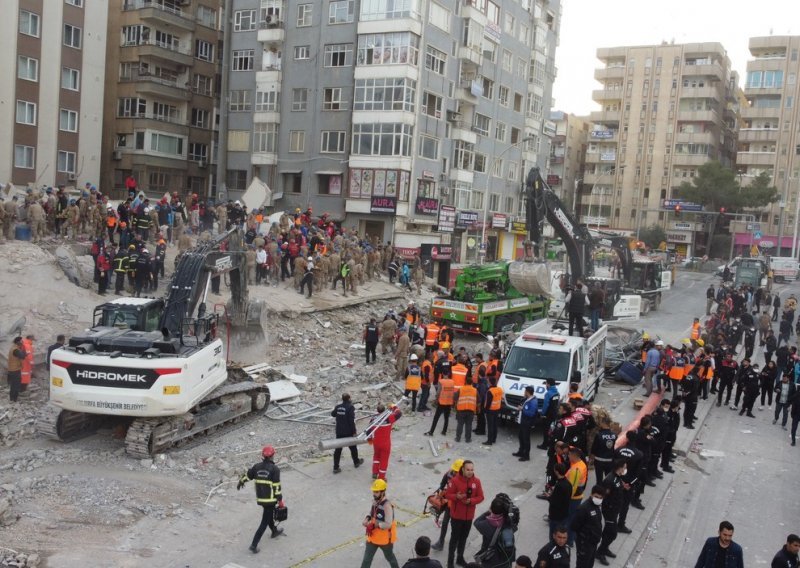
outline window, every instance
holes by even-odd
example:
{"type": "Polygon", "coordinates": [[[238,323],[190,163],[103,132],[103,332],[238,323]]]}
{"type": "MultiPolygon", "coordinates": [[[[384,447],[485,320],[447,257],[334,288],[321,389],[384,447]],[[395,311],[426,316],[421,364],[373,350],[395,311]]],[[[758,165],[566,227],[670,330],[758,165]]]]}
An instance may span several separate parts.
{"type": "Polygon", "coordinates": [[[313,5],[311,4],[298,4],[297,23],[297,27],[307,27],[312,25],[312,21],[313,5]]]}
{"type": "Polygon", "coordinates": [[[208,148],[207,144],[199,143],[189,143],[188,148],[188,159],[192,161],[203,162],[207,162],[208,158],[208,148]]]}
{"type": "Polygon", "coordinates": [[[155,152],[173,155],[183,155],[183,138],[178,137],[156,132],[152,132],[150,136],[150,151],[155,152]]]}
{"type": "Polygon", "coordinates": [[[209,62],[213,62],[214,58],[213,56],[214,54],[214,46],[209,42],[203,40],[197,39],[195,42],[195,57],[200,60],[209,62]]]}
{"type": "Polygon", "coordinates": [[[333,0],[330,2],[329,13],[329,24],[335,24],[352,23],[354,20],[354,10],[355,0],[333,0]]]}
{"type": "Polygon", "coordinates": [[[207,6],[199,5],[197,11],[197,20],[200,24],[210,28],[217,28],[217,11],[207,6]]]}
{"type": "Polygon", "coordinates": [[[446,71],[446,60],[447,56],[446,53],[429,45],[426,47],[425,68],[439,75],[444,75],[446,71]]]}
{"type": "Polygon", "coordinates": [[[35,166],[35,147],[20,145],[15,145],[14,150],[14,167],[18,168],[33,169],[35,166]]]}
{"type": "Polygon", "coordinates": [[[36,124],[36,115],[37,107],[36,103],[19,100],[17,100],[16,113],[16,122],[21,124],[34,125],[36,124]]]}
{"type": "Polygon", "coordinates": [[[59,129],[63,131],[72,132],[77,132],[78,128],[78,112],[66,109],[60,109],[59,122],[59,129]]]}
{"type": "Polygon", "coordinates": [[[351,66],[353,63],[353,44],[349,43],[344,44],[329,44],[324,46],[324,67],[334,67],[351,66]]]}
{"type": "Polygon", "coordinates": [[[498,92],[498,99],[501,105],[507,107],[509,104],[509,88],[504,86],[500,86],[498,92]]]}
{"type": "Polygon", "coordinates": [[[430,2],[429,7],[429,16],[428,21],[433,25],[446,32],[450,32],[451,13],[444,7],[436,2],[430,2]]]}
{"type": "Polygon", "coordinates": [[[501,141],[505,141],[506,135],[506,130],[507,128],[505,123],[496,120],[495,129],[495,139],[501,141]]]}
{"type": "Polygon", "coordinates": [[[146,100],[142,98],[120,98],[118,101],[118,106],[117,117],[135,117],[144,116],[146,113],[146,100]]]}
{"type": "Polygon", "coordinates": [[[438,156],[439,140],[433,137],[421,135],[419,139],[419,156],[426,159],[437,160],[438,156]]]}
{"type": "Polygon", "coordinates": [[[278,125],[275,123],[255,123],[253,130],[253,144],[252,151],[256,153],[275,153],[277,150],[277,145],[278,125]]]}
{"type": "Polygon", "coordinates": [[[441,118],[443,98],[438,96],[433,93],[427,91],[423,93],[423,100],[422,113],[435,118],[441,118]]]}
{"type": "Polygon", "coordinates": [[[66,1],[66,3],[79,8],[83,6],[83,0],[64,0],[66,1]]]}
{"type": "MultiPolygon", "coordinates": [[[[517,179],[518,165],[516,162],[510,162],[507,175],[507,179],[511,181],[515,181],[517,179]]],[[[506,210],[509,212],[513,211],[513,205],[511,207],[507,206],[506,210]]],[[[513,203],[513,196],[512,198],[512,202],[513,203]]]]}
{"type": "Polygon", "coordinates": [[[253,71],[254,52],[253,48],[246,50],[232,50],[232,71],[253,71]]]}
{"type": "Polygon", "coordinates": [[[388,20],[402,18],[409,18],[417,15],[415,3],[408,0],[395,1],[397,0],[370,0],[372,1],[361,2],[359,21],[388,20]]]}
{"type": "Polygon", "coordinates": [[[294,153],[301,153],[305,151],[305,131],[290,131],[289,136],[289,152],[294,153]]]}
{"type": "Polygon", "coordinates": [[[457,169],[468,170],[472,170],[474,167],[474,159],[475,153],[473,144],[460,140],[456,140],[454,146],[454,154],[453,167],[457,169]]]}
{"type": "Polygon", "coordinates": [[[142,25],[122,26],[122,46],[133,46],[142,44],[148,42],[150,29],[142,25]]]}
{"type": "Polygon", "coordinates": [[[39,63],[37,59],[20,55],[18,58],[18,67],[17,78],[37,82],[38,80],[39,63]]]}
{"type": "Polygon", "coordinates": [[[481,135],[488,135],[490,130],[491,119],[487,116],[477,113],[476,112],[474,116],[473,129],[481,135]]]}
{"type": "Polygon", "coordinates": [[[310,45],[305,45],[303,46],[295,46],[294,51],[294,60],[306,60],[310,59],[310,45]]]}
{"type": "Polygon", "coordinates": [[[504,164],[503,159],[496,158],[493,163],[493,170],[491,173],[492,176],[501,178],[503,170],[504,164]]]}
{"type": "Polygon", "coordinates": [[[358,36],[358,53],[357,60],[359,65],[417,64],[419,37],[409,32],[392,32],[394,33],[371,34],[362,34],[358,36]]]}
{"type": "Polygon", "coordinates": [[[228,188],[242,190],[246,189],[247,185],[247,170],[227,170],[226,177],[226,184],[228,188]]]}
{"type": "Polygon", "coordinates": [[[374,79],[356,79],[354,110],[404,111],[414,112],[415,108],[414,101],[416,97],[416,81],[405,78],[378,78],[374,79]]]}
{"type": "Polygon", "coordinates": [[[209,118],[210,112],[206,110],[197,108],[192,108],[191,113],[191,126],[202,128],[209,128],[209,118]]]}
{"type": "Polygon", "coordinates": [[[256,99],[255,110],[258,112],[279,112],[279,103],[280,95],[279,91],[256,91],[256,99]]]}
{"type": "Polygon", "coordinates": [[[153,117],[154,119],[168,122],[178,122],[180,119],[180,114],[178,108],[174,106],[154,101],[152,107],[153,117]]]}
{"type": "Polygon", "coordinates": [[[292,111],[306,111],[308,102],[308,89],[304,88],[296,88],[292,90],[292,111]]]}
{"type": "Polygon", "coordinates": [[[64,24],[64,36],[63,41],[64,45],[77,49],[81,49],[82,39],[82,29],[78,27],[68,24],[64,24]]]}
{"type": "Polygon", "coordinates": [[[251,91],[247,90],[233,90],[229,92],[229,110],[232,112],[244,112],[252,110],[252,100],[251,91]]]}
{"type": "Polygon", "coordinates": [[[321,142],[320,153],[343,153],[346,149],[346,131],[322,131],[321,136],[321,142]]]}
{"type": "Polygon", "coordinates": [[[193,75],[193,89],[195,93],[202,95],[208,96],[212,96],[213,92],[213,80],[211,77],[198,74],[193,75]]]}
{"type": "Polygon", "coordinates": [[[494,81],[491,80],[483,76],[482,81],[482,88],[483,90],[482,97],[491,100],[494,98],[494,81]]]}
{"type": "Polygon", "coordinates": [[[413,129],[411,125],[396,123],[370,123],[366,124],[353,124],[352,153],[357,155],[388,156],[401,156],[410,157],[413,129]]]}
{"type": "Polygon", "coordinates": [[[257,30],[257,15],[256,10],[252,9],[253,10],[239,10],[234,13],[234,17],[233,32],[244,32],[257,30]]]}
{"type": "Polygon", "coordinates": [[[488,207],[489,211],[494,211],[492,212],[500,211],[500,195],[496,193],[491,193],[489,197],[489,203],[488,207]]]}
{"type": "Polygon", "coordinates": [[[513,72],[513,55],[510,50],[504,49],[502,59],[502,69],[508,72],[513,72]]]}
{"type": "Polygon", "coordinates": [[[334,110],[332,111],[346,110],[348,105],[343,100],[342,88],[337,87],[335,88],[325,88],[323,91],[323,103],[322,110],[334,110]]]}
{"type": "Polygon", "coordinates": [[[76,156],[75,152],[63,151],[58,151],[57,162],[57,170],[60,172],[75,173],[75,168],[76,156]]]}
{"type": "Polygon", "coordinates": [[[24,10],[20,10],[19,15],[19,32],[26,35],[37,37],[40,35],[40,15],[24,10]]]}
{"type": "Polygon", "coordinates": [[[487,163],[487,158],[486,154],[476,152],[474,159],[474,171],[481,173],[486,173],[487,163]]]}

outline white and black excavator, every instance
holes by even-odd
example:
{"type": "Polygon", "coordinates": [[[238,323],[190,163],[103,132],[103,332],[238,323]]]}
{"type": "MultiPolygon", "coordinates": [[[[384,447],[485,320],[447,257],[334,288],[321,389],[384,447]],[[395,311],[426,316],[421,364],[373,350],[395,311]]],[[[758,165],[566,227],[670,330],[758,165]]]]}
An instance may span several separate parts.
{"type": "Polygon", "coordinates": [[[248,300],[245,254],[240,230],[233,230],[202,243],[181,255],[165,298],[120,298],[96,307],[91,328],[70,338],[68,345],[53,352],[50,364],[50,401],[37,418],[37,431],[53,439],[68,441],[92,432],[109,416],[129,418],[125,445],[127,453],[135,457],[148,457],[249,414],[265,409],[269,401],[268,385],[253,382],[243,371],[227,368],[225,348],[220,332],[220,313],[206,307],[212,279],[228,275],[231,297],[225,312],[233,326],[261,325],[261,306],[248,300]]]}

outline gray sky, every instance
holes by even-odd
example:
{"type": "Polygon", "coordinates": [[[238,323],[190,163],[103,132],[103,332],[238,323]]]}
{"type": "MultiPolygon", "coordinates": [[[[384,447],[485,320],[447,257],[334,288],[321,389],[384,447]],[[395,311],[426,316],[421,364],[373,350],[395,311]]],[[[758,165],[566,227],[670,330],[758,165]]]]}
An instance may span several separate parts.
{"type": "Polygon", "coordinates": [[[750,37],[773,35],[800,35],[800,0],[758,0],[752,3],[740,0],[562,0],[563,17],[561,22],[560,43],[556,51],[557,78],[554,87],[554,109],[581,115],[600,108],[591,99],[591,91],[600,88],[593,76],[600,63],[595,56],[597,48],[630,45],[650,45],[673,40],[677,43],[700,42],[720,42],[727,51],[734,70],[738,71],[743,82],[747,62],[749,58],[748,41],[750,37]]]}

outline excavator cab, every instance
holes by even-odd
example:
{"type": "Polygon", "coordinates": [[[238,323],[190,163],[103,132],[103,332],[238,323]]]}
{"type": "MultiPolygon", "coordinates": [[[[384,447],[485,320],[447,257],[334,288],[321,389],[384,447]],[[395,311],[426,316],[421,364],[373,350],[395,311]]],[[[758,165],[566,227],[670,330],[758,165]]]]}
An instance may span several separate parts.
{"type": "Polygon", "coordinates": [[[98,306],[94,309],[93,328],[106,327],[127,330],[150,332],[159,330],[159,322],[164,309],[164,303],[163,299],[139,298],[119,298],[98,306]]]}

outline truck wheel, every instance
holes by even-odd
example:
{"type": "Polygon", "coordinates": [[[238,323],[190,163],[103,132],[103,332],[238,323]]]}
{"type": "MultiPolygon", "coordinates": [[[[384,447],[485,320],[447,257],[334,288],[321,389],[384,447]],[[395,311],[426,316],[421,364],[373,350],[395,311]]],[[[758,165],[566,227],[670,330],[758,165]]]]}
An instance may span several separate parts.
{"type": "Polygon", "coordinates": [[[774,276],[776,277],[774,279],[776,283],[783,283],[784,281],[784,277],[782,276],[774,276]]]}

